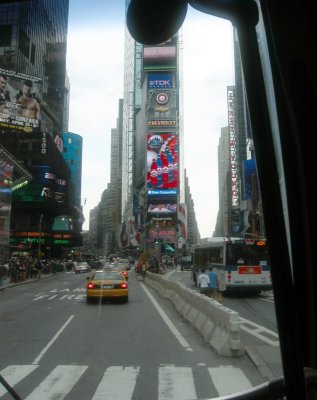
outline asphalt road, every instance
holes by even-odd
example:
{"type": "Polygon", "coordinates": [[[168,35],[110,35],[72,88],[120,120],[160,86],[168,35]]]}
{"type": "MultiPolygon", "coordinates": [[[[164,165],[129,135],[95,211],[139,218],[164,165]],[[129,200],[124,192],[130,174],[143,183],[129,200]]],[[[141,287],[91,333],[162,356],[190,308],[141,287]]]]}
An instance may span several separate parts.
{"type": "MultiPolygon", "coordinates": [[[[0,372],[11,383],[22,398],[29,400],[73,400],[106,400],[164,400],[177,399],[187,400],[213,398],[242,390],[266,381],[267,377],[255,365],[247,354],[237,358],[218,356],[204,341],[200,334],[181,317],[169,301],[158,296],[154,290],[137,281],[132,270],[129,279],[129,303],[86,304],[85,297],[86,274],[67,273],[10,288],[0,292],[0,339],[1,343],[0,372]]],[[[11,398],[0,385],[0,399],[11,398]]]]}

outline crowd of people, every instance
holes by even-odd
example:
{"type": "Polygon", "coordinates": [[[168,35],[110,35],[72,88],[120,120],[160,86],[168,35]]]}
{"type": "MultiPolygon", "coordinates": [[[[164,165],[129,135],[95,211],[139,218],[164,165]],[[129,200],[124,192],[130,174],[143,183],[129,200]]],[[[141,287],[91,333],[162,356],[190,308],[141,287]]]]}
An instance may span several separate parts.
{"type": "Polygon", "coordinates": [[[16,283],[25,281],[29,279],[40,278],[44,274],[55,274],[56,272],[67,271],[72,270],[73,264],[71,261],[55,259],[44,260],[27,256],[25,257],[12,257],[5,263],[0,263],[0,286],[4,280],[8,280],[11,283],[16,283]]]}
{"type": "MultiPolygon", "coordinates": [[[[0,287],[5,279],[12,283],[22,282],[28,279],[40,278],[42,274],[48,274],[65,271],[72,271],[74,267],[73,260],[68,260],[50,259],[44,260],[28,256],[26,257],[11,257],[7,263],[0,263],[0,287]]],[[[222,276],[221,271],[215,271],[212,266],[200,268],[192,266],[192,278],[194,286],[198,288],[201,293],[221,303],[222,301],[222,292],[226,289],[224,276],[222,276]]],[[[177,259],[172,256],[166,256],[159,258],[153,256],[145,257],[139,257],[135,262],[135,272],[144,279],[147,271],[154,273],[164,273],[169,270],[177,267],[178,263],[177,259]]]]}

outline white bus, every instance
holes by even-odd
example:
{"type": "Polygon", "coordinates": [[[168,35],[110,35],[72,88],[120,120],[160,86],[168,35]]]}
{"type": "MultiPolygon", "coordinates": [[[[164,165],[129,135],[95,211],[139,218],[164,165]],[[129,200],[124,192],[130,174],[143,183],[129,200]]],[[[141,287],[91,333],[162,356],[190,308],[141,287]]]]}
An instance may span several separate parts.
{"type": "Polygon", "coordinates": [[[214,237],[209,239],[206,243],[194,246],[194,265],[199,268],[208,268],[211,264],[217,272],[220,280],[226,291],[240,290],[238,291],[251,291],[258,292],[272,289],[270,266],[266,239],[259,240],[221,237],[214,237]]]}

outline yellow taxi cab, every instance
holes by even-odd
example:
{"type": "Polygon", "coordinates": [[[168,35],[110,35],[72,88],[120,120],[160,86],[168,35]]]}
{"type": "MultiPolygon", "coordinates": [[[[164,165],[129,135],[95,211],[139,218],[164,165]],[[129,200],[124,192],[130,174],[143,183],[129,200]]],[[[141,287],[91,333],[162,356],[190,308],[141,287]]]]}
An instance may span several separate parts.
{"type": "Polygon", "coordinates": [[[127,281],[120,271],[108,271],[102,270],[92,272],[88,278],[87,276],[86,295],[86,302],[90,304],[93,300],[116,299],[121,299],[125,302],[128,302],[128,285],[127,281]]]}

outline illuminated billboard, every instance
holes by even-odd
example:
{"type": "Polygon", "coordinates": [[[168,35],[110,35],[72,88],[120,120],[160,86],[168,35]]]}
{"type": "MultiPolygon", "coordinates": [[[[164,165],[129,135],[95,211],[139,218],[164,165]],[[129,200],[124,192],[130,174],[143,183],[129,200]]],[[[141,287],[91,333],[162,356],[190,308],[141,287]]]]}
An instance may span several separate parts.
{"type": "Polygon", "coordinates": [[[12,191],[10,185],[12,178],[13,170],[12,166],[7,163],[2,159],[0,162],[0,245],[5,246],[9,244],[10,226],[11,200],[11,195],[12,191]]]}
{"type": "Polygon", "coordinates": [[[147,209],[148,214],[161,215],[161,216],[166,215],[170,216],[171,215],[176,214],[177,210],[177,204],[175,203],[171,204],[159,203],[154,204],[153,202],[148,202],[148,211],[147,209]]]}
{"type": "Polygon", "coordinates": [[[169,89],[173,88],[173,75],[170,73],[163,73],[159,74],[148,74],[147,77],[147,84],[148,90],[155,89],[169,89]]]}
{"type": "Polygon", "coordinates": [[[167,70],[176,69],[177,63],[177,47],[178,35],[174,35],[173,37],[162,43],[155,45],[143,45],[143,68],[146,70],[158,70],[162,71],[167,70]]]}
{"type": "Polygon", "coordinates": [[[149,229],[149,238],[153,241],[159,239],[163,242],[175,242],[176,240],[176,229],[171,227],[165,228],[158,227],[154,227],[149,229]]]}
{"type": "Polygon", "coordinates": [[[19,189],[14,192],[14,199],[24,202],[43,202],[55,204],[64,204],[66,200],[67,181],[57,176],[54,172],[51,167],[47,166],[30,166],[29,169],[33,177],[33,181],[23,187],[19,189]]]}
{"type": "Polygon", "coordinates": [[[143,51],[143,68],[146,70],[167,70],[176,69],[176,46],[154,46],[148,47],[144,46],[143,51]]]}
{"type": "Polygon", "coordinates": [[[25,132],[31,132],[39,130],[41,117],[42,81],[40,78],[29,75],[17,73],[13,71],[0,68],[0,127],[17,130],[21,130],[25,132]]]}
{"type": "Polygon", "coordinates": [[[176,89],[164,89],[162,90],[154,89],[148,91],[147,106],[147,116],[149,120],[156,120],[160,119],[169,120],[176,120],[177,110],[177,104],[176,89]]]}
{"type": "Polygon", "coordinates": [[[178,188],[179,179],[178,178],[178,162],[179,156],[178,152],[179,146],[179,137],[175,134],[157,134],[155,135],[147,134],[147,167],[146,184],[147,190],[160,189],[169,189],[178,188]]]}

